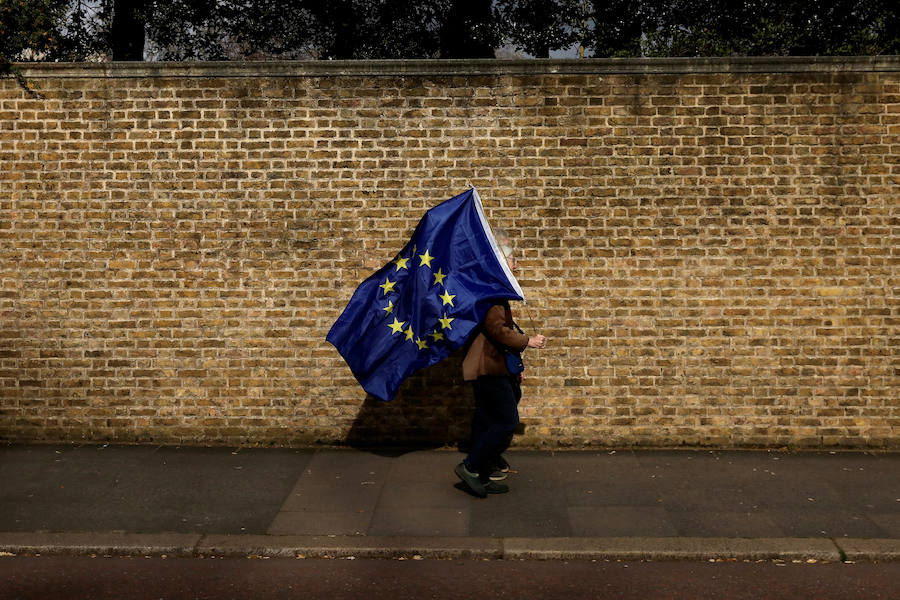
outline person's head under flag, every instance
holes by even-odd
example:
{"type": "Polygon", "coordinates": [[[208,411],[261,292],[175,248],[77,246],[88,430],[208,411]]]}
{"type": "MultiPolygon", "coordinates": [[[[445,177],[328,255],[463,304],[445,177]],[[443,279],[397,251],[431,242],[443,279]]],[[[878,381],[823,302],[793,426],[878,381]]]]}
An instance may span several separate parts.
{"type": "Polygon", "coordinates": [[[503,255],[510,270],[514,272],[517,268],[517,262],[514,248],[510,237],[506,229],[499,227],[495,227],[493,230],[494,236],[502,255],[503,255]]]}

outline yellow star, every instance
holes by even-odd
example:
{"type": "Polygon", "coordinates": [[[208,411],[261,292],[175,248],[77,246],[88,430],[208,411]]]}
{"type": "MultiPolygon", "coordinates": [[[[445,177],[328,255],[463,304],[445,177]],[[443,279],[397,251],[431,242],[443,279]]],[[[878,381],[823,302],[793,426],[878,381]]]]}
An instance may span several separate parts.
{"type": "Polygon", "coordinates": [[[427,343],[419,338],[416,338],[415,342],[417,345],[419,350],[427,349],[428,348],[427,343]]]}
{"type": "Polygon", "coordinates": [[[443,285],[443,281],[444,279],[447,275],[442,273],[442,269],[440,269],[435,273],[433,274],[434,278],[434,284],[439,284],[443,285]]]}
{"type": "Polygon", "coordinates": [[[396,283],[391,281],[387,278],[386,279],[385,283],[378,286],[382,288],[385,295],[389,292],[394,291],[393,288],[396,283]]]}
{"type": "Polygon", "coordinates": [[[444,335],[440,332],[435,331],[435,332],[429,334],[430,338],[431,336],[435,342],[439,341],[444,339],[444,335]]]}
{"type": "Polygon", "coordinates": [[[394,322],[388,325],[392,330],[392,335],[402,330],[406,322],[400,322],[395,316],[394,322]]]}
{"type": "Polygon", "coordinates": [[[442,328],[447,329],[452,329],[451,325],[449,324],[454,320],[456,319],[452,318],[448,318],[445,313],[443,318],[439,319],[439,321],[441,324],[442,328]]]}
{"type": "Polygon", "coordinates": [[[453,307],[453,298],[455,298],[455,295],[451,295],[445,290],[444,294],[439,297],[442,299],[444,305],[448,304],[453,307]]]}
{"type": "Polygon", "coordinates": [[[392,314],[394,306],[392,301],[389,301],[389,304],[381,309],[383,310],[388,314],[392,314]]]}
{"type": "Polygon", "coordinates": [[[398,271],[401,269],[407,269],[407,264],[410,259],[408,258],[398,258],[393,262],[397,265],[396,270],[398,271]]]}
{"type": "Polygon", "coordinates": [[[412,341],[414,336],[412,329],[410,324],[410,327],[407,328],[404,333],[406,334],[406,339],[412,341]]]}
{"type": "Polygon", "coordinates": [[[426,266],[431,267],[431,262],[434,257],[429,255],[428,249],[427,248],[424,254],[418,255],[421,261],[419,266],[426,266]]]}

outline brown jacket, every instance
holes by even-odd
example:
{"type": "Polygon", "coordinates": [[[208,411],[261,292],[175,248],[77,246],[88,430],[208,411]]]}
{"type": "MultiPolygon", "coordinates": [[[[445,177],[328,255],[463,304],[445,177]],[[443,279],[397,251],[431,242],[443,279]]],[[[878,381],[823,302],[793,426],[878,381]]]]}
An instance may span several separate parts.
{"type": "Polygon", "coordinates": [[[463,361],[463,376],[466,381],[474,380],[483,375],[509,375],[503,354],[497,346],[505,346],[515,351],[520,352],[526,348],[529,339],[527,335],[519,332],[514,328],[512,314],[508,305],[496,304],[491,307],[485,317],[482,324],[482,330],[473,341],[463,361]]]}

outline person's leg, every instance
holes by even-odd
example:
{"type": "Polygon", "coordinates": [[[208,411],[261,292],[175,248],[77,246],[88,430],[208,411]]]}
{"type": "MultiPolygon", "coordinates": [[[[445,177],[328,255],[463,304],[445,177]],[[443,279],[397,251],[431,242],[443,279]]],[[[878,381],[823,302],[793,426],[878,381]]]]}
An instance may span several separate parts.
{"type": "Polygon", "coordinates": [[[472,418],[469,442],[469,451],[475,441],[481,438],[489,424],[487,416],[485,413],[483,403],[478,402],[479,392],[475,388],[476,381],[472,381],[472,385],[475,402],[472,418]]]}
{"type": "Polygon", "coordinates": [[[481,453],[480,449],[483,445],[483,438],[486,430],[489,425],[489,418],[485,410],[488,405],[482,386],[477,386],[477,382],[473,381],[473,394],[475,401],[471,425],[470,441],[468,450],[469,454],[455,470],[456,474],[470,490],[474,494],[481,497],[486,497],[486,492],[483,485],[480,481],[477,461],[481,460],[481,453]]]}
{"type": "Polygon", "coordinates": [[[521,398],[521,389],[518,377],[509,377],[516,409],[515,420],[515,424],[498,446],[495,453],[491,458],[491,467],[494,471],[504,466],[508,469],[508,463],[501,458],[502,453],[508,449],[512,441],[515,429],[519,423],[517,407],[521,398]]]}
{"type": "Polygon", "coordinates": [[[508,446],[511,436],[518,424],[518,415],[517,406],[519,396],[510,377],[498,376],[481,376],[474,384],[476,408],[485,426],[478,438],[472,440],[472,446],[469,454],[464,462],[468,470],[479,475],[480,481],[487,482],[494,467],[499,453],[508,446]]]}
{"type": "Polygon", "coordinates": [[[489,378],[481,377],[472,382],[475,405],[473,414],[471,438],[469,452],[463,462],[467,470],[478,475],[484,459],[486,436],[491,424],[490,407],[492,398],[494,394],[489,378]]]}

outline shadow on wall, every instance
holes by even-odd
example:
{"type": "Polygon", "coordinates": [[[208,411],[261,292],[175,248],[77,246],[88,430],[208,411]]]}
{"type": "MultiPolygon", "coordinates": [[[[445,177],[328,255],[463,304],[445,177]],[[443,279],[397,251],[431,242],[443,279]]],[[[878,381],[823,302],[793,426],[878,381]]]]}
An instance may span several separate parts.
{"type": "Polygon", "coordinates": [[[470,385],[462,380],[462,351],[457,351],[442,362],[417,372],[404,382],[394,400],[385,402],[370,396],[366,397],[345,440],[346,444],[353,447],[373,450],[436,448],[448,446],[465,447],[468,443],[474,402],[470,385]]]}

